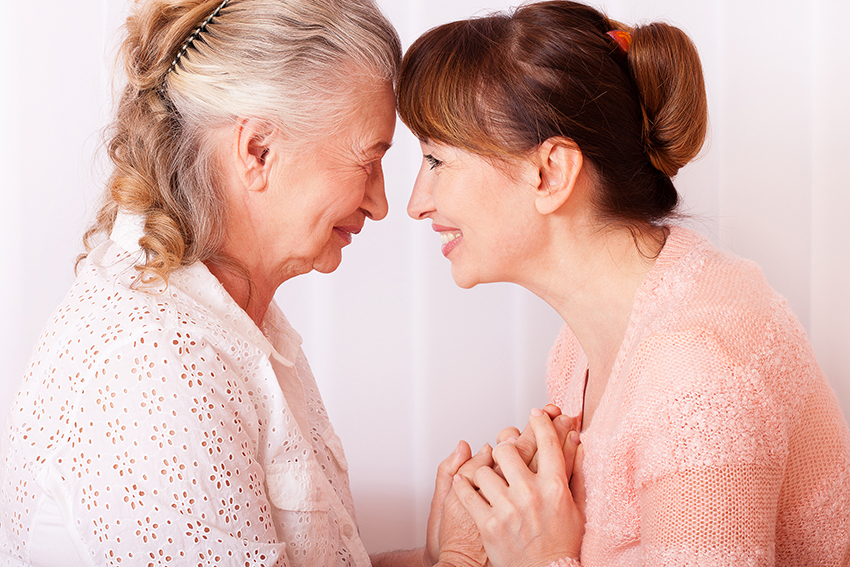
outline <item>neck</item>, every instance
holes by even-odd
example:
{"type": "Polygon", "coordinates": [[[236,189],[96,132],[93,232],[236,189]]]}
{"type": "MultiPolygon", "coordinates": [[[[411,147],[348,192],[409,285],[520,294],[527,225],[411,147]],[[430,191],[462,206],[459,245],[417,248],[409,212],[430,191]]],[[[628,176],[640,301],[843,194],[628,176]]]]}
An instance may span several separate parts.
{"type": "Polygon", "coordinates": [[[629,230],[612,228],[601,231],[588,229],[553,240],[536,275],[531,271],[532,279],[523,285],[550,304],[562,317],[575,335],[588,359],[588,382],[585,403],[585,426],[589,423],[590,416],[603,391],[624,337],[633,305],[635,292],[654,264],[654,257],[647,257],[644,253],[656,254],[660,250],[657,240],[658,234],[638,236],[639,248],[629,230]]]}
{"type": "Polygon", "coordinates": [[[248,314],[258,328],[262,329],[264,318],[276,290],[277,286],[265,285],[262,280],[258,282],[253,279],[249,271],[234,263],[219,260],[205,262],[208,269],[216,277],[236,303],[248,314]]]}

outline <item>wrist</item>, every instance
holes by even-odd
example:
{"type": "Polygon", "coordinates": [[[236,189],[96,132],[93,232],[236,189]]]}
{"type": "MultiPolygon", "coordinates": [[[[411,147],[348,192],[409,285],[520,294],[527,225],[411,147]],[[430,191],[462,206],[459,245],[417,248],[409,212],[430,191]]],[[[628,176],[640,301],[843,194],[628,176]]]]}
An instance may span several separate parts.
{"type": "Polygon", "coordinates": [[[426,547],[416,550],[418,553],[418,557],[415,565],[419,565],[422,567],[433,567],[438,564],[436,558],[432,558],[428,552],[427,547],[426,547]]]}

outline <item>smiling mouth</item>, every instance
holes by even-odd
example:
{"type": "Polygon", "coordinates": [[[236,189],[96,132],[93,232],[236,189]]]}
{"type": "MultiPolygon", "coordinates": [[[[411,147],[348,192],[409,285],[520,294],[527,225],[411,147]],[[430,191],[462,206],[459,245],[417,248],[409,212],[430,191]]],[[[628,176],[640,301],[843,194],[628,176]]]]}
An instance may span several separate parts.
{"type": "Polygon", "coordinates": [[[346,245],[351,243],[352,239],[352,235],[360,232],[360,227],[334,227],[334,231],[342,237],[346,245]]]}
{"type": "Polygon", "coordinates": [[[462,232],[458,230],[448,230],[444,231],[440,231],[441,242],[442,244],[441,251],[444,256],[448,257],[451,252],[459,245],[463,238],[462,232]]]}
{"type": "Polygon", "coordinates": [[[444,231],[440,232],[440,236],[442,245],[444,246],[462,236],[462,231],[444,231]]]}

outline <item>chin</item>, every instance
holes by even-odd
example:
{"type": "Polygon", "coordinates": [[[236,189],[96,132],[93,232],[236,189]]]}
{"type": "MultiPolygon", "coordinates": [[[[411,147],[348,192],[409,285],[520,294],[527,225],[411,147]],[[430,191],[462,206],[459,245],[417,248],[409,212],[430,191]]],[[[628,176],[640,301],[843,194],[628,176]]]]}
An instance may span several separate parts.
{"type": "Polygon", "coordinates": [[[341,251],[339,251],[334,255],[321,257],[316,259],[313,264],[313,270],[318,272],[327,274],[335,271],[341,263],[342,259],[341,251]]]}
{"type": "Polygon", "coordinates": [[[481,283],[479,279],[475,278],[452,269],[452,277],[457,286],[463,289],[470,289],[481,283]]]}
{"type": "Polygon", "coordinates": [[[334,272],[339,266],[341,262],[337,262],[333,263],[324,263],[318,264],[314,266],[314,270],[321,273],[328,274],[334,272]]]}

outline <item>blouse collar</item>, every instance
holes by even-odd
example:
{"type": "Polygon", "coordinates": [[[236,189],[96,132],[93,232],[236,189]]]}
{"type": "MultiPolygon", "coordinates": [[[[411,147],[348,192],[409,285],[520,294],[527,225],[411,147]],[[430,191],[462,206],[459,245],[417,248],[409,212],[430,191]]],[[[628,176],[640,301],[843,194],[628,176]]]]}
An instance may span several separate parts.
{"type": "MultiPolygon", "coordinates": [[[[241,307],[236,303],[217,278],[211,273],[203,262],[196,262],[190,265],[181,267],[172,273],[169,279],[169,286],[190,297],[238,333],[267,356],[276,358],[279,362],[288,367],[293,367],[299,354],[302,341],[300,336],[289,323],[273,299],[267,311],[264,321],[268,336],[261,330],[241,307]]],[[[138,241],[144,236],[144,225],[145,219],[144,215],[119,212],[116,217],[110,237],[113,242],[131,254],[138,255],[137,262],[143,260],[144,254],[138,241]]]]}

